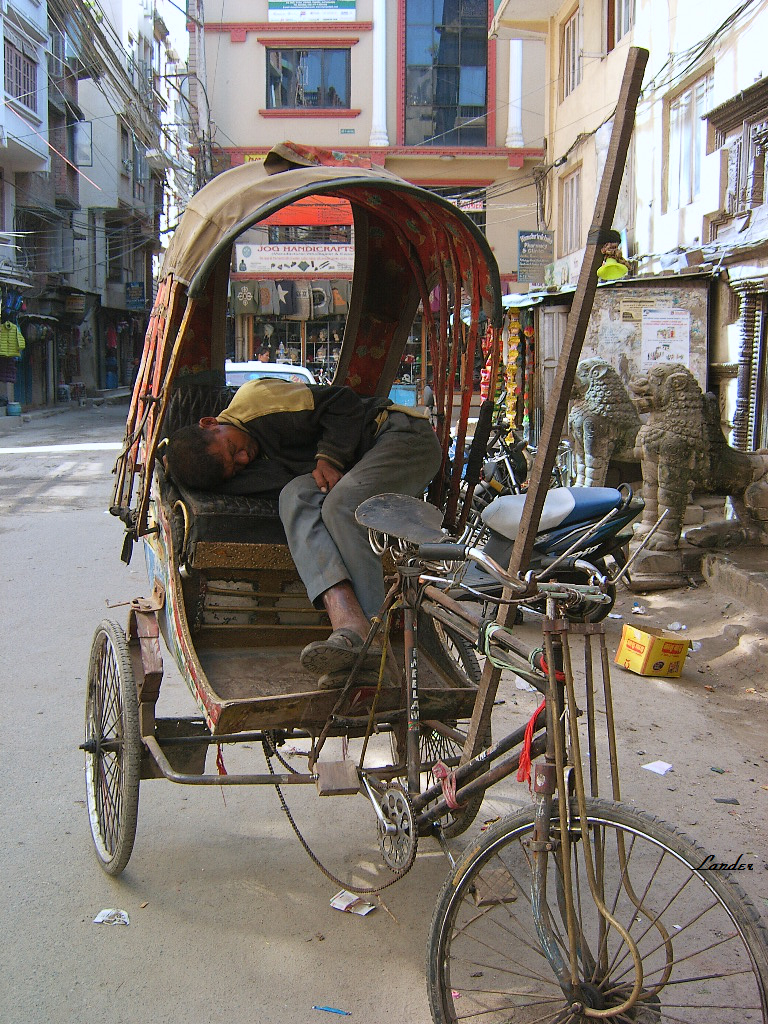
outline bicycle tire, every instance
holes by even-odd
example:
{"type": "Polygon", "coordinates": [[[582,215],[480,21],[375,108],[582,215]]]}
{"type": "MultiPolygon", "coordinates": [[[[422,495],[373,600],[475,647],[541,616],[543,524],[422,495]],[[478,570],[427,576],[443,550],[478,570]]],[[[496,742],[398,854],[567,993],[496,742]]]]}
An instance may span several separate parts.
{"type": "MultiPolygon", "coordinates": [[[[624,939],[611,924],[599,945],[595,941],[598,913],[583,873],[583,838],[572,844],[570,861],[580,940],[578,967],[584,987],[579,997],[596,1005],[591,1011],[578,1010],[562,991],[539,942],[532,914],[530,856],[522,842],[533,833],[533,807],[507,817],[468,849],[441,889],[430,929],[427,959],[427,978],[430,1007],[435,1024],[523,1024],[606,1020],[622,1024],[661,1024],[668,1021],[701,1024],[768,1021],[768,933],[752,902],[726,873],[701,870],[708,853],[683,834],[653,816],[607,800],[587,800],[587,814],[591,849],[601,839],[605,902],[637,944],[644,972],[640,1001],[625,1012],[610,1013],[633,987],[634,969],[624,939]],[[603,956],[599,969],[590,954],[596,951],[603,956]],[[621,862],[619,835],[626,855],[621,862]],[[597,1017],[601,999],[605,1013],[597,1017]]],[[[548,910],[558,947],[569,962],[565,926],[554,892],[563,868],[557,855],[548,855],[548,910]]],[[[552,830],[556,835],[560,823],[555,809],[552,830]]]]}
{"type": "Polygon", "coordinates": [[[125,634],[120,626],[109,620],[103,620],[94,634],[88,667],[85,723],[85,774],[88,817],[96,855],[103,870],[113,876],[120,874],[128,863],[134,844],[137,826],[141,761],[141,745],[136,684],[125,634]]]}

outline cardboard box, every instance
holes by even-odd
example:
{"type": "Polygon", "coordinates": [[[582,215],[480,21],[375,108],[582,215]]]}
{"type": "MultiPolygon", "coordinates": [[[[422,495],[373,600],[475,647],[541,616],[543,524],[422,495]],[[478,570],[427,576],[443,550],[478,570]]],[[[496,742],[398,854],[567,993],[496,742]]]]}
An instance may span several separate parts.
{"type": "Polygon", "coordinates": [[[647,628],[643,629],[624,623],[620,642],[615,658],[615,663],[626,669],[645,676],[668,677],[677,677],[681,675],[689,647],[689,641],[660,629],[647,628]]]}

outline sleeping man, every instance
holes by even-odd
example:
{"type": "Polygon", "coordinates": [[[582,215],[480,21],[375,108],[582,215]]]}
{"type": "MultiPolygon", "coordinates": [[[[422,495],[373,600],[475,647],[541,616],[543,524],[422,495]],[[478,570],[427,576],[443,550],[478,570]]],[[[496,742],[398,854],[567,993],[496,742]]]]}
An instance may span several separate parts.
{"type": "Polygon", "coordinates": [[[292,557],[312,603],[327,610],[333,632],[326,640],[311,642],[301,653],[302,666],[320,678],[320,687],[341,685],[344,673],[350,669],[368,632],[371,618],[379,611],[385,597],[381,561],[369,545],[367,533],[355,520],[355,509],[370,496],[391,491],[419,497],[440,467],[442,449],[427,419],[416,410],[395,405],[389,399],[362,397],[346,386],[307,385],[276,379],[259,379],[242,384],[223,413],[173,433],[165,451],[166,466],[176,481],[191,488],[245,493],[279,489],[279,511],[292,557]]]}

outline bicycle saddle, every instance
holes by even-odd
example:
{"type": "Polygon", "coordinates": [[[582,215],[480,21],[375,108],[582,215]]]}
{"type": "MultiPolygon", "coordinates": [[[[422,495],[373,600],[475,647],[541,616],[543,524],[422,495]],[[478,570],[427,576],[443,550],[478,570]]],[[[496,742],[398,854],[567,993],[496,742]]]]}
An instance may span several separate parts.
{"type": "Polygon", "coordinates": [[[396,493],[384,493],[367,499],[358,506],[355,515],[357,522],[369,529],[416,544],[441,542],[446,539],[446,535],[442,530],[443,513],[437,508],[421,499],[396,493]]]}

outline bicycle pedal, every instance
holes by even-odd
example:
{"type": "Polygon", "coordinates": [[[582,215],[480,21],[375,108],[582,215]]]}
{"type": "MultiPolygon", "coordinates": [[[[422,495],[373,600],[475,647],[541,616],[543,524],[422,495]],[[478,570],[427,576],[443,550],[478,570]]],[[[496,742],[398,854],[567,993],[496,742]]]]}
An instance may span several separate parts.
{"type": "Polygon", "coordinates": [[[513,879],[507,871],[502,868],[485,870],[480,874],[472,888],[472,896],[476,906],[480,908],[501,905],[511,903],[517,900],[519,893],[518,889],[513,879]]]}
{"type": "Polygon", "coordinates": [[[340,762],[318,762],[314,767],[317,788],[319,796],[348,795],[358,794],[360,788],[360,783],[357,766],[352,760],[345,760],[340,762]]]}

